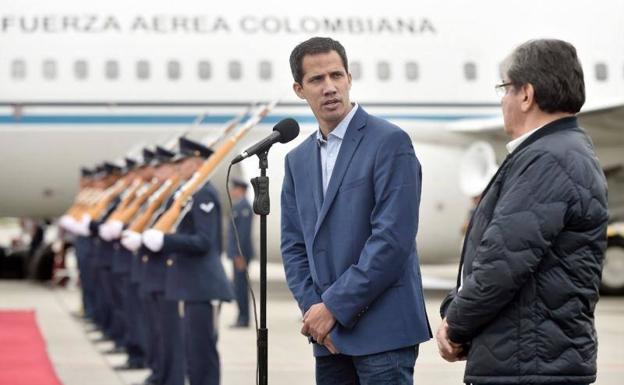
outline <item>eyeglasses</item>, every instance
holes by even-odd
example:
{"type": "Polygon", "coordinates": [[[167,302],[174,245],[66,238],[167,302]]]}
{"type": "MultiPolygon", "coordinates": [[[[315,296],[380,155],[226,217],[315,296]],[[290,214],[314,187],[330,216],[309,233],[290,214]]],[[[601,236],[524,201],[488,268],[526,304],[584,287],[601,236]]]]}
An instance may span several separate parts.
{"type": "Polygon", "coordinates": [[[497,96],[500,98],[502,98],[507,92],[507,87],[512,85],[514,83],[510,82],[503,82],[503,83],[495,85],[494,88],[495,91],[497,96]]]}

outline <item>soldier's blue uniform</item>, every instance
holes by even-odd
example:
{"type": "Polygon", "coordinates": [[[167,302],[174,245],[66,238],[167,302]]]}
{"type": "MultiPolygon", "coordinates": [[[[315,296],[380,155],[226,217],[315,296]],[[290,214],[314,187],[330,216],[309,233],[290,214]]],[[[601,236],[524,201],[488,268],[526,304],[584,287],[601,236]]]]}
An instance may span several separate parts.
{"type": "MultiPolygon", "coordinates": [[[[182,343],[182,331],[178,314],[178,305],[176,301],[165,298],[166,264],[169,254],[163,250],[156,252],[149,251],[146,247],[141,247],[139,254],[143,267],[141,290],[147,309],[149,327],[147,331],[147,338],[150,342],[155,366],[152,378],[155,384],[170,385],[184,385],[184,349],[182,343]]],[[[157,145],[156,154],[160,161],[166,162],[171,160],[175,154],[157,145]]],[[[168,209],[173,202],[173,196],[171,196],[159,212],[155,216],[155,221],[168,209]]]]}
{"type": "Polygon", "coordinates": [[[92,261],[91,265],[96,284],[96,321],[101,331],[107,338],[112,339],[117,347],[123,346],[123,328],[117,323],[115,323],[113,311],[114,308],[112,274],[112,258],[114,251],[114,242],[105,241],[98,236],[98,232],[99,226],[105,222],[108,217],[114,210],[120,201],[118,197],[109,205],[105,214],[99,220],[90,222],[90,229],[92,237],[92,261]]]}
{"type": "Polygon", "coordinates": [[[162,253],[172,255],[167,259],[166,294],[167,299],[178,301],[186,356],[187,372],[191,385],[219,385],[220,377],[219,355],[217,349],[217,332],[212,301],[230,301],[233,297],[232,289],[226,276],[221,262],[222,242],[221,208],[217,192],[210,183],[206,184],[192,196],[192,202],[188,203],[189,210],[181,221],[175,233],[165,235],[162,253]]]}
{"type": "MultiPolygon", "coordinates": [[[[122,246],[119,239],[114,241],[114,252],[112,260],[112,268],[114,309],[113,311],[115,323],[118,324],[123,333],[123,347],[128,355],[128,359],[126,363],[120,366],[115,367],[115,369],[137,369],[145,367],[145,356],[137,330],[138,306],[138,298],[130,295],[131,287],[130,276],[132,257],[132,252],[122,246]]],[[[128,171],[137,168],[138,164],[134,159],[126,158],[126,167],[128,171]]]]}
{"type": "MultiPolygon", "coordinates": [[[[94,280],[91,274],[91,246],[92,242],[88,236],[76,235],[74,238],[74,245],[78,266],[82,297],[82,303],[85,317],[93,321],[95,312],[94,307],[94,280]]],[[[81,170],[81,174],[83,178],[90,178],[94,176],[96,171],[83,167],[81,170]]]]}
{"type": "MultiPolygon", "coordinates": [[[[228,234],[227,253],[228,257],[233,260],[233,273],[234,289],[239,311],[238,317],[235,326],[247,326],[250,320],[249,313],[249,290],[247,277],[248,265],[254,254],[253,242],[251,233],[252,229],[253,213],[251,205],[244,196],[240,201],[234,204],[232,213],[238,233],[242,255],[246,263],[246,268],[239,271],[234,263],[234,257],[241,255],[239,252],[234,231],[234,227],[230,222],[230,226],[228,234]]],[[[246,184],[234,182],[234,186],[246,187],[246,184]]]]}
{"type": "Polygon", "coordinates": [[[95,315],[94,284],[94,280],[91,273],[91,248],[92,242],[89,237],[78,235],[74,239],[74,246],[78,265],[82,297],[83,308],[85,317],[93,321],[95,315]]]}

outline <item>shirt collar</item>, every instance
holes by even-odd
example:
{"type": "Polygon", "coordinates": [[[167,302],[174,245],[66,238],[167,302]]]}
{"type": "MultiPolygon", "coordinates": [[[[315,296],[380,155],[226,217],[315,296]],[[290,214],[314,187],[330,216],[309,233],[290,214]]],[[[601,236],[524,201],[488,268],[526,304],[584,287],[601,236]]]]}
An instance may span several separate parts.
{"type": "Polygon", "coordinates": [[[540,126],[540,127],[534,129],[509,142],[506,145],[507,150],[510,154],[511,153],[517,148],[530,136],[544,126],[540,126]]]}
{"type": "MultiPolygon", "coordinates": [[[[347,129],[350,123],[358,108],[359,107],[357,103],[354,103],[350,111],[336,127],[331,131],[329,135],[337,138],[341,140],[344,138],[347,129]]],[[[327,141],[323,137],[320,128],[316,131],[316,138],[319,145],[327,141]]]]}

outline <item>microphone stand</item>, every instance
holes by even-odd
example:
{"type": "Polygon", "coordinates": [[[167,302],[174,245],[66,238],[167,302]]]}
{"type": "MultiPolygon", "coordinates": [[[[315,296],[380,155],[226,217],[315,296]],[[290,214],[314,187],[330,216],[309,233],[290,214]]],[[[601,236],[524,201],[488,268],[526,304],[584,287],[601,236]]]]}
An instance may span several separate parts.
{"type": "Polygon", "coordinates": [[[268,167],[268,149],[258,154],[261,176],[250,180],[254,190],[254,200],[253,205],[254,213],[260,216],[260,324],[257,336],[259,383],[261,385],[267,385],[268,381],[268,331],[266,323],[266,298],[267,280],[266,276],[267,258],[267,216],[270,212],[269,179],[266,175],[266,171],[268,167]]]}

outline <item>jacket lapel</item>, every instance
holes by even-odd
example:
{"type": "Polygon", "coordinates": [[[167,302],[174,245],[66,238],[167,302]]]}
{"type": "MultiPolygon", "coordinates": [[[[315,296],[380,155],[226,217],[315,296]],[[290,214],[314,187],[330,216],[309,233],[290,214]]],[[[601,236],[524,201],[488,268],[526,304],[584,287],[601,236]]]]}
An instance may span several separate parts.
{"type": "MultiPolygon", "coordinates": [[[[339,152],[329,183],[325,196],[322,202],[321,210],[315,226],[315,237],[332,204],[344,177],[353,156],[363,136],[362,128],[365,127],[368,115],[360,106],[358,109],[348,127],[339,152]]],[[[318,158],[318,167],[320,167],[320,156],[317,149],[316,153],[318,158]]]]}
{"type": "Polygon", "coordinates": [[[312,182],[312,186],[313,192],[314,202],[316,210],[317,218],[322,206],[323,201],[322,182],[321,162],[320,157],[320,152],[319,147],[317,141],[315,137],[313,137],[311,143],[311,153],[313,154],[312,158],[313,162],[313,166],[307,169],[309,178],[312,182]]]}

